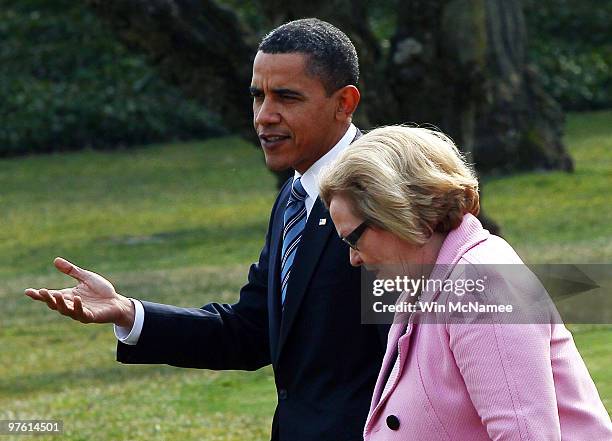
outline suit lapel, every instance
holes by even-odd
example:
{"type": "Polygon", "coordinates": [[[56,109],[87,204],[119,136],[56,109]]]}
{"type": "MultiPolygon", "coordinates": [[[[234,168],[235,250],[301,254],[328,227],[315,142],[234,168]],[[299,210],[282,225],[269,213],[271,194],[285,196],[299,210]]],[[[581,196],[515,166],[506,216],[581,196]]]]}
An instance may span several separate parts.
{"type": "Polygon", "coordinates": [[[273,360],[277,358],[279,348],[278,344],[279,340],[282,315],[281,306],[280,275],[280,263],[282,248],[282,233],[284,226],[284,214],[290,192],[291,185],[286,185],[283,193],[279,198],[279,204],[274,216],[270,240],[270,263],[268,269],[268,285],[270,288],[268,298],[269,324],[269,334],[271,355],[273,360]]]}
{"type": "Polygon", "coordinates": [[[377,405],[380,400],[385,384],[388,372],[392,369],[392,365],[395,361],[394,357],[397,353],[397,343],[402,334],[405,332],[406,326],[401,323],[391,325],[388,337],[387,347],[386,350],[373,394],[370,410],[370,414],[377,405]]]}
{"type": "Polygon", "coordinates": [[[414,328],[414,324],[410,320],[407,326],[405,323],[393,324],[389,333],[387,349],[375,388],[368,417],[366,423],[365,428],[366,432],[370,430],[373,422],[377,420],[377,416],[383,407],[387,399],[393,392],[401,376],[407,357],[410,341],[414,328]],[[395,376],[386,375],[388,370],[392,370],[396,360],[394,356],[396,347],[397,349],[397,360],[399,364],[399,368],[395,376]],[[388,380],[392,383],[387,391],[383,394],[384,389],[388,380]]]}
{"type": "Polygon", "coordinates": [[[296,253],[288,284],[287,295],[282,316],[279,345],[277,355],[280,353],[304,296],[312,275],[327,241],[333,229],[333,225],[328,212],[318,197],[310,214],[302,236],[301,243],[296,253]]]}

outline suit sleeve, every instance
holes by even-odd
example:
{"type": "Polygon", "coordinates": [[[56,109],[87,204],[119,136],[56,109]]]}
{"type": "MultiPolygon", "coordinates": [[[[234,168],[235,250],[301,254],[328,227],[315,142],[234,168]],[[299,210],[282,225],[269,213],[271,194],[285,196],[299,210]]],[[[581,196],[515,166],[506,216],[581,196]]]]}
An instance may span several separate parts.
{"type": "Polygon", "coordinates": [[[275,211],[278,206],[278,198],[273,208],[265,243],[257,263],[251,265],[248,276],[248,283],[241,289],[239,301],[231,305],[227,304],[211,303],[200,308],[184,308],[142,301],[145,312],[143,328],[137,345],[129,346],[118,341],[117,352],[117,361],[125,363],[167,364],[180,367],[200,368],[220,370],[226,369],[255,370],[271,363],[270,355],[267,300],[270,242],[270,233],[275,211]]]}

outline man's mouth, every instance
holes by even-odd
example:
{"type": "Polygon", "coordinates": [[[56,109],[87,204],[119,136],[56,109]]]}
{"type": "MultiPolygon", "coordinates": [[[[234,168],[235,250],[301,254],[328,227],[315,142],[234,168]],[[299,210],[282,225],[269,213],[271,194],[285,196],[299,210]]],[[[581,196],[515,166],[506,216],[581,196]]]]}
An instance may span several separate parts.
{"type": "Polygon", "coordinates": [[[260,134],[259,137],[262,147],[269,149],[269,148],[273,148],[280,144],[286,140],[291,138],[290,136],[281,134],[260,134]]]}

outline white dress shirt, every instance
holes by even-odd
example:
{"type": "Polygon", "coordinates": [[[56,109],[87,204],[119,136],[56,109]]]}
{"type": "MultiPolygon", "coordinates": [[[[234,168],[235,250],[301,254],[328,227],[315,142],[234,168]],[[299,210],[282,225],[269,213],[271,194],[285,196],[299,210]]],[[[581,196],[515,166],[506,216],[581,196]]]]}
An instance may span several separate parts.
{"type": "MultiPolygon", "coordinates": [[[[352,123],[347,131],[337,144],[323,156],[316,161],[303,175],[296,171],[293,179],[301,176],[301,182],[308,196],[305,201],[308,217],[319,195],[319,188],[318,177],[322,169],[333,161],[352,141],[356,137],[357,129],[352,123]]],[[[130,298],[135,307],[135,319],[132,328],[120,327],[115,324],[114,329],[116,338],[124,344],[132,345],[136,345],[140,336],[144,322],[144,309],[142,304],[139,300],[130,298]]]]}

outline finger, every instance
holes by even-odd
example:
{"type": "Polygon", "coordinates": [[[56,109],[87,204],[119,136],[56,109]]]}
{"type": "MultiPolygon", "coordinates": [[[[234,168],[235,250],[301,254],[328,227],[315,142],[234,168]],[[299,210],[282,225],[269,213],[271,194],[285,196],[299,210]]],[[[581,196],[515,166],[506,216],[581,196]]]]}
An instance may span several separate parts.
{"type": "Polygon", "coordinates": [[[55,298],[57,306],[57,310],[63,315],[71,316],[72,311],[71,310],[67,305],[63,296],[59,292],[55,292],[51,294],[55,298]]]}
{"type": "Polygon", "coordinates": [[[90,323],[93,319],[93,314],[88,310],[84,310],[81,298],[79,296],[75,296],[73,300],[74,306],[74,313],[76,318],[80,321],[84,323],[90,323]]]}
{"type": "Polygon", "coordinates": [[[27,297],[28,296],[34,300],[43,301],[44,301],[43,297],[39,294],[38,290],[31,288],[29,288],[24,291],[24,293],[27,297]]]}
{"type": "Polygon", "coordinates": [[[62,272],[72,277],[81,282],[83,282],[86,277],[87,272],[76,265],[60,257],[54,258],[54,264],[57,269],[62,272]]]}
{"type": "Polygon", "coordinates": [[[43,301],[45,301],[48,307],[53,310],[57,310],[57,306],[55,300],[47,290],[43,288],[39,290],[39,294],[41,295],[43,301]]]}

